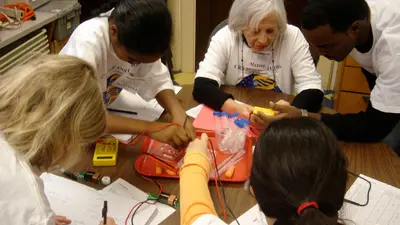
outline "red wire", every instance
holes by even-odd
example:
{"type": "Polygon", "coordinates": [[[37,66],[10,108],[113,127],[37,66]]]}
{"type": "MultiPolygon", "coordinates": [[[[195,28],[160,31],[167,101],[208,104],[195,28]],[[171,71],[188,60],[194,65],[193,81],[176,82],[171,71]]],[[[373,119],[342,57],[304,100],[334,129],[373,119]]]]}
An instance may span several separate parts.
{"type": "Polygon", "coordinates": [[[125,221],[125,225],[127,225],[128,220],[130,216],[130,215],[135,208],[140,204],[144,204],[146,202],[144,201],[140,202],[139,202],[133,206],[128,214],[128,216],[127,216],[125,221]]]}
{"type": "Polygon", "coordinates": [[[138,143],[140,139],[150,131],[156,130],[158,129],[160,130],[173,125],[182,126],[178,123],[172,122],[174,123],[168,123],[163,125],[157,126],[153,126],[142,132],[136,139],[129,143],[130,144],[134,145],[138,143]]]}
{"type": "MultiPolygon", "coordinates": [[[[212,164],[214,168],[214,179],[217,191],[217,193],[219,200],[223,213],[223,220],[225,221],[227,218],[227,213],[225,207],[225,205],[222,199],[217,179],[218,179],[217,170],[217,165],[214,164],[216,163],[212,163],[212,164]]],[[[211,155],[215,154],[210,151],[214,151],[211,149],[209,150],[211,155]]]]}
{"type": "MultiPolygon", "coordinates": [[[[169,123],[164,125],[158,126],[154,126],[149,128],[144,131],[134,140],[129,144],[136,145],[139,141],[147,132],[158,129],[163,129],[170,126],[174,125],[181,126],[179,123],[169,123]]],[[[125,221],[125,225],[127,225],[128,220],[133,210],[141,204],[147,203],[148,204],[153,204],[153,205],[157,203],[157,200],[153,201],[155,202],[149,203],[146,201],[139,202],[133,206],[127,216],[125,221]]],[[[161,184],[157,181],[153,180],[142,175],[141,176],[142,178],[153,183],[157,185],[159,189],[159,191],[157,195],[159,197],[162,192],[163,188],[161,184]]],[[[150,157],[157,160],[157,158],[150,155],[147,155],[150,157]]],[[[173,168],[174,171],[177,171],[175,170],[177,169],[173,168]]]]}
{"type": "MultiPolygon", "coordinates": [[[[224,202],[223,202],[219,188],[217,178],[218,180],[217,171],[217,167],[218,166],[213,163],[212,163],[215,173],[215,179],[214,179],[220,204],[223,211],[223,214],[224,222],[227,218],[227,213],[226,211],[224,202]]],[[[173,125],[182,126],[178,123],[169,123],[164,125],[158,126],[154,126],[142,132],[135,140],[130,143],[134,145],[138,143],[141,138],[148,132],[157,129],[162,129],[173,125]]],[[[147,180],[159,186],[159,191],[158,195],[159,197],[162,191],[162,185],[157,181],[155,181],[142,175],[141,175],[143,179],[147,180]]],[[[130,215],[135,208],[140,204],[144,204],[145,203],[150,204],[154,204],[158,201],[154,201],[153,203],[148,203],[144,201],[145,202],[140,202],[133,206],[128,215],[125,221],[125,225],[126,225],[130,215]]],[[[147,155],[150,157],[158,161],[159,161],[156,157],[152,157],[151,155],[147,155]]],[[[175,171],[177,169],[173,168],[174,172],[175,171]]],[[[213,154],[212,152],[209,153],[213,154]]]]}
{"type": "MultiPolygon", "coordinates": [[[[148,204],[153,205],[157,203],[157,200],[151,203],[147,202],[147,200],[145,201],[139,202],[132,207],[127,216],[125,220],[125,225],[127,225],[128,220],[133,210],[141,204],[148,204]]],[[[153,183],[157,185],[159,189],[157,196],[159,197],[162,192],[163,188],[162,184],[157,181],[153,180],[142,175],[141,176],[142,178],[153,183]]]]}

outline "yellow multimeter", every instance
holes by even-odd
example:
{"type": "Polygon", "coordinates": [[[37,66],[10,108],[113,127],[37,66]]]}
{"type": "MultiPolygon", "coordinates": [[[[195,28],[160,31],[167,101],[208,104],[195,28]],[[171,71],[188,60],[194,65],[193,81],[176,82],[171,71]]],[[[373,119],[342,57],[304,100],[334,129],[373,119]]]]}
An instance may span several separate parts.
{"type": "Polygon", "coordinates": [[[116,165],[118,149],[118,140],[115,138],[111,136],[106,136],[97,140],[94,154],[93,159],[93,165],[96,166],[114,166],[116,165]]]}
{"type": "Polygon", "coordinates": [[[256,114],[257,116],[258,112],[262,112],[267,115],[269,116],[273,116],[277,113],[274,110],[266,108],[259,107],[255,106],[254,108],[253,106],[253,114],[256,114]]]}

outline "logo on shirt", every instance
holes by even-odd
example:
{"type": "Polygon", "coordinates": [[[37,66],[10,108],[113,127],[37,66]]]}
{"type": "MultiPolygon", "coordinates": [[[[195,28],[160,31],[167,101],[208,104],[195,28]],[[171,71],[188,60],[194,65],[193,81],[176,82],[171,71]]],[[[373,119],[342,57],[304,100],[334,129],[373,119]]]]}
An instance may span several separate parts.
{"type": "Polygon", "coordinates": [[[112,103],[118,96],[119,94],[122,90],[122,88],[117,88],[119,87],[112,86],[112,83],[120,77],[122,76],[119,74],[113,74],[107,78],[107,83],[106,92],[103,93],[103,99],[105,104],[108,105],[112,103]]]}
{"type": "Polygon", "coordinates": [[[266,90],[272,90],[277,92],[281,92],[281,91],[278,85],[275,80],[270,78],[267,74],[252,74],[242,79],[237,85],[238,86],[250,87],[254,88],[258,88],[266,90]]]}

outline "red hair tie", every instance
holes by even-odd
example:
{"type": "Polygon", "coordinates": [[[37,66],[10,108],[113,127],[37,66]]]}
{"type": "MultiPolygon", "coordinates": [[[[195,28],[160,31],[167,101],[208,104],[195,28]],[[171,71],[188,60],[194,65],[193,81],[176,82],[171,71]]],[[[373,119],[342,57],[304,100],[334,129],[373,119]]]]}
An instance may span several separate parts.
{"type": "Polygon", "coordinates": [[[319,207],[317,203],[318,202],[306,202],[302,204],[298,207],[297,212],[297,214],[300,216],[303,210],[310,207],[314,207],[314,208],[318,209],[319,207]]]}

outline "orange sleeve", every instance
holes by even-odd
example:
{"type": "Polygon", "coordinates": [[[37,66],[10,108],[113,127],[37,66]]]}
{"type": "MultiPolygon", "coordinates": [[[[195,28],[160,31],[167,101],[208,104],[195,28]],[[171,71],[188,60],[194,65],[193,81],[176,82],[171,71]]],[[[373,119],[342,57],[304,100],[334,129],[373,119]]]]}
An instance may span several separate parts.
{"type": "Polygon", "coordinates": [[[183,165],[180,172],[180,187],[181,225],[190,225],[195,221],[201,216],[205,214],[212,214],[217,215],[209,192],[208,186],[209,174],[211,167],[208,157],[202,152],[193,151],[186,154],[183,165]]]}

